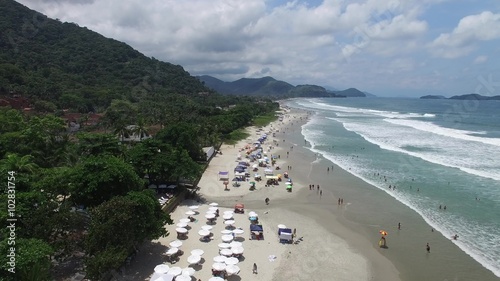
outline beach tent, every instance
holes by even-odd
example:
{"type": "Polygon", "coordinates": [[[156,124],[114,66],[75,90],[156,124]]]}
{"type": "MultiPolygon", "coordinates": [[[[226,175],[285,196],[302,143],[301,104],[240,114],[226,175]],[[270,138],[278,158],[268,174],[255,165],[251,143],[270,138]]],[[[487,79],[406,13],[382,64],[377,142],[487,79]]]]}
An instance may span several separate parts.
{"type": "Polygon", "coordinates": [[[271,169],[265,169],[264,172],[266,175],[273,175],[273,170],[271,169]]]}
{"type": "Polygon", "coordinates": [[[250,224],[250,227],[251,239],[258,240],[264,240],[263,232],[263,228],[262,225],[252,224],[250,224]]]}
{"type": "Polygon", "coordinates": [[[289,228],[284,228],[278,230],[279,239],[280,243],[292,243],[293,241],[292,234],[292,230],[289,228]]]}
{"type": "Polygon", "coordinates": [[[229,172],[227,171],[219,171],[218,176],[220,181],[221,180],[228,180],[229,178],[229,172]]]}

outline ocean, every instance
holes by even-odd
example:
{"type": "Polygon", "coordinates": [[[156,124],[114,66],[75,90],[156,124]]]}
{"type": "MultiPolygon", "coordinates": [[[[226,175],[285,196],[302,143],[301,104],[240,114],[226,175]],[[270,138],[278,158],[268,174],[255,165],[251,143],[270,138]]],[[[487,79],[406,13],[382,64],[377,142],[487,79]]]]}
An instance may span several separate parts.
{"type": "Polygon", "coordinates": [[[315,112],[309,122],[302,127],[302,133],[312,150],[359,178],[384,191],[419,214],[430,226],[447,238],[458,235],[455,245],[500,278],[500,101],[429,100],[394,98],[318,98],[314,99],[293,99],[286,102],[288,106],[315,112]]]}

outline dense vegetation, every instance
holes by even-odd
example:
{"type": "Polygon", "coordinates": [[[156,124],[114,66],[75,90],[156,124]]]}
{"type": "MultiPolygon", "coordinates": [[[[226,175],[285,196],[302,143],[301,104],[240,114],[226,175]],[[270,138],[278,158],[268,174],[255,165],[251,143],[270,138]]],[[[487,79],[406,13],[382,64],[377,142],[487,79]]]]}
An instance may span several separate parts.
{"type": "MultiPolygon", "coordinates": [[[[163,226],[171,221],[168,215],[162,212],[154,193],[146,186],[168,182],[193,181],[200,176],[205,158],[201,147],[218,145],[223,140],[234,137],[234,132],[250,124],[259,116],[270,116],[278,106],[270,100],[221,95],[210,90],[181,67],[146,57],[129,46],[73,24],[50,19],[11,0],[2,0],[0,4],[0,91],[4,96],[21,95],[30,99],[34,110],[25,113],[11,108],[0,108],[0,166],[2,189],[0,200],[6,202],[12,194],[8,192],[9,171],[15,184],[16,252],[16,276],[8,272],[8,267],[9,229],[0,229],[0,280],[52,280],[54,264],[80,252],[84,253],[87,277],[97,280],[110,270],[118,268],[141,243],[167,234],[163,226]],[[66,115],[72,112],[82,113],[78,121],[82,126],[78,132],[69,132],[66,115]],[[154,137],[134,142],[124,142],[126,138],[133,134],[142,136],[155,131],[154,137]],[[94,125],[84,125],[91,112],[102,113],[102,118],[94,125]]],[[[5,205],[0,211],[0,219],[5,222],[10,215],[5,205]]]]}

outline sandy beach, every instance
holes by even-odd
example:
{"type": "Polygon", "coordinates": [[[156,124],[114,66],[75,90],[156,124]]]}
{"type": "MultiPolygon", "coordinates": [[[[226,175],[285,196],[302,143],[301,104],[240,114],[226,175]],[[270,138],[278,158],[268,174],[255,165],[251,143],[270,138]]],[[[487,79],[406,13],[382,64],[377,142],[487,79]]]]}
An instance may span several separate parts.
{"type": "MultiPolygon", "coordinates": [[[[493,274],[483,268],[444,237],[431,231],[423,219],[405,205],[395,201],[388,195],[309,150],[308,145],[301,134],[301,126],[308,120],[308,112],[293,109],[285,111],[283,120],[274,122],[263,128],[248,127],[249,137],[234,145],[221,145],[222,154],[214,156],[199,183],[199,197],[195,200],[184,200],[171,215],[174,224],[165,226],[171,235],[143,245],[134,262],[120,274],[134,280],[150,280],[156,265],[164,263],[170,267],[191,268],[195,269],[192,280],[209,280],[212,276],[213,258],[219,254],[219,244],[226,226],[222,217],[224,212],[234,210],[235,203],[245,204],[245,214],[234,214],[234,226],[245,231],[235,239],[241,242],[244,252],[237,265],[240,269],[239,274],[230,276],[226,280],[395,280],[497,280],[493,274]],[[276,165],[282,167],[273,174],[288,172],[293,181],[293,192],[287,192],[284,181],[275,186],[266,186],[265,180],[256,183],[256,190],[250,191],[250,182],[241,182],[240,187],[232,187],[232,181],[239,154],[244,161],[245,149],[265,133],[269,136],[262,146],[268,157],[277,156],[276,165]],[[176,229],[180,220],[187,217],[191,206],[198,206],[195,222],[188,222],[187,239],[183,239],[180,249],[184,252],[175,264],[169,263],[165,255],[172,241],[177,240],[176,229]],[[198,231],[207,224],[206,214],[212,202],[218,204],[220,214],[211,230],[213,234],[209,242],[201,242],[198,231]],[[256,212],[263,228],[264,240],[250,240],[248,214],[251,210],[256,212]],[[278,237],[278,227],[279,223],[295,230],[297,243],[291,244],[280,244],[278,237]],[[200,265],[190,266],[187,260],[193,249],[200,249],[204,251],[200,265]],[[381,228],[388,231],[388,249],[378,248],[381,228]],[[229,171],[229,182],[227,188],[219,177],[220,171],[229,171]],[[425,242],[431,242],[433,255],[425,252],[425,242]],[[253,274],[252,269],[254,262],[258,268],[258,274],[253,274]],[[403,222],[402,230],[397,229],[398,220],[403,222]],[[270,198],[270,204],[266,206],[264,198],[270,198]],[[311,184],[315,185],[314,190],[310,189],[311,184]],[[343,203],[337,204],[342,197],[343,203]]],[[[259,167],[257,172],[264,177],[263,168],[259,167]]]]}
{"type": "MultiPolygon", "coordinates": [[[[222,242],[222,231],[226,229],[222,215],[225,211],[233,211],[235,203],[243,203],[245,207],[245,214],[234,214],[234,227],[243,229],[244,233],[234,239],[241,242],[244,249],[243,256],[237,265],[240,269],[239,274],[230,276],[226,280],[400,280],[398,271],[385,257],[373,249],[368,241],[360,235],[351,231],[338,222],[335,215],[325,212],[311,204],[311,195],[317,201],[337,198],[328,190],[310,191],[308,182],[314,159],[309,159],[313,154],[302,157],[298,154],[293,155],[294,144],[287,140],[287,135],[297,130],[307,121],[308,113],[299,111],[285,111],[283,121],[276,121],[261,129],[254,127],[246,128],[251,136],[235,145],[221,145],[220,152],[211,161],[199,183],[199,200],[185,200],[171,215],[174,224],[165,226],[170,235],[145,245],[124,275],[131,276],[136,280],[149,280],[157,264],[164,263],[171,267],[189,267],[188,259],[193,249],[200,249],[204,251],[200,265],[190,266],[196,269],[192,280],[209,280],[212,276],[213,257],[220,255],[218,244],[222,242]],[[226,189],[219,175],[219,171],[229,171],[230,181],[235,176],[233,171],[239,161],[238,155],[244,160],[245,148],[252,144],[266,132],[268,136],[262,147],[269,157],[276,154],[276,165],[282,169],[273,171],[275,175],[287,171],[293,180],[293,192],[286,192],[284,181],[275,186],[266,186],[265,180],[256,183],[256,189],[251,192],[249,182],[242,182],[239,187],[233,187],[231,181],[226,189]],[[197,206],[196,221],[188,223],[187,239],[183,239],[180,249],[184,252],[174,265],[166,261],[165,252],[170,248],[169,244],[176,239],[176,226],[182,218],[187,218],[186,212],[191,211],[190,206],[197,206]],[[211,229],[212,236],[209,242],[202,242],[198,233],[202,226],[207,225],[206,213],[211,202],[217,203],[220,215],[211,229]],[[248,214],[251,210],[259,214],[259,224],[263,227],[264,240],[250,240],[248,214]],[[283,244],[278,241],[278,224],[283,224],[292,229],[296,229],[295,244],[283,244]],[[254,262],[258,268],[257,275],[252,272],[254,262]],[[264,203],[265,197],[270,199],[269,206],[264,203]]],[[[257,172],[263,176],[263,168],[259,167],[257,172]]],[[[339,206],[340,210],[346,206],[339,206]]]]}

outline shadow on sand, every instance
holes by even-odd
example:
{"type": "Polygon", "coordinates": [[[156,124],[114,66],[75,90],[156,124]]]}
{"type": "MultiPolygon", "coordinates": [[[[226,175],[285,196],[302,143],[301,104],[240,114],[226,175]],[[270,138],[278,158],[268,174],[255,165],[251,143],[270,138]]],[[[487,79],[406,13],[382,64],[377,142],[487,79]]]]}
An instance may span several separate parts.
{"type": "Polygon", "coordinates": [[[125,269],[125,280],[143,280],[147,278],[153,274],[155,266],[167,262],[164,254],[168,248],[166,246],[162,245],[158,242],[152,242],[150,241],[145,243],[140,247],[139,251],[136,256],[131,262],[125,269]]]}

